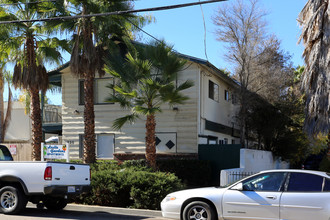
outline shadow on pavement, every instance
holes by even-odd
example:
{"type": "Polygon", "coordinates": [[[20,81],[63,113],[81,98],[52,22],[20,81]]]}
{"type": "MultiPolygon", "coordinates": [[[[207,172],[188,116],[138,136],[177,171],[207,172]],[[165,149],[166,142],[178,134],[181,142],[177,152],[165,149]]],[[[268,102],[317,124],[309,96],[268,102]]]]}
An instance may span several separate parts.
{"type": "Polygon", "coordinates": [[[148,220],[155,219],[163,219],[163,218],[136,216],[121,214],[116,214],[107,212],[97,211],[77,211],[69,210],[53,211],[45,209],[30,208],[26,208],[20,215],[4,215],[0,214],[0,218],[3,219],[39,219],[55,219],[78,220],[101,220],[105,219],[109,220],[109,219],[113,220],[118,219],[126,219],[137,220],[150,219],[148,220]]]}

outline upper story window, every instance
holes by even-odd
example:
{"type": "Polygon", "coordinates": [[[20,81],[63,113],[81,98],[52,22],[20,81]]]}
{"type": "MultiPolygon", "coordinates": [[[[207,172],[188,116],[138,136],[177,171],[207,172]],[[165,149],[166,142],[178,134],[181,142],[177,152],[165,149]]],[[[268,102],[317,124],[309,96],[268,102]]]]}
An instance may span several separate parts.
{"type": "Polygon", "coordinates": [[[219,102],[219,86],[215,83],[210,80],[209,81],[209,98],[215,100],[213,101],[219,102]]]}
{"type": "MultiPolygon", "coordinates": [[[[114,79],[112,78],[98,78],[94,79],[94,104],[112,104],[108,102],[105,102],[106,98],[108,97],[110,93],[110,89],[107,86],[114,83],[114,79]]],[[[80,80],[79,81],[79,105],[84,105],[84,80],[82,79],[80,80]]]]}
{"type": "Polygon", "coordinates": [[[227,101],[229,101],[229,91],[227,90],[225,90],[224,95],[224,99],[227,101]]]}

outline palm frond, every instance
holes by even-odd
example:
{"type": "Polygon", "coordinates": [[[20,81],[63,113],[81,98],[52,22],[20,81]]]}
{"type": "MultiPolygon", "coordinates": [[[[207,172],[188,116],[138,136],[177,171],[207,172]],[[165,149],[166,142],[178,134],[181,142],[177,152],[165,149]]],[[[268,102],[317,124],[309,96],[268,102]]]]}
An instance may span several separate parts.
{"type": "Polygon", "coordinates": [[[115,130],[119,130],[127,123],[133,124],[139,117],[137,114],[132,114],[119,118],[117,118],[113,123],[112,128],[115,130]]]}

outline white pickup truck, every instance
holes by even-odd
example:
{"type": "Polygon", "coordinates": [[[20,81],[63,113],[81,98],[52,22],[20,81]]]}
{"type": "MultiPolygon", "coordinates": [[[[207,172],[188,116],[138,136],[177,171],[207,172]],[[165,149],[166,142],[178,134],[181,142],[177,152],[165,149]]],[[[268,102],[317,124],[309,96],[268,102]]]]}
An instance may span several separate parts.
{"type": "Polygon", "coordinates": [[[27,202],[29,201],[40,206],[44,206],[48,209],[57,210],[63,209],[67,204],[68,196],[75,195],[90,190],[90,166],[85,164],[64,163],[56,162],[14,162],[12,157],[7,147],[0,145],[0,212],[7,214],[16,214],[26,207],[27,202]]]}

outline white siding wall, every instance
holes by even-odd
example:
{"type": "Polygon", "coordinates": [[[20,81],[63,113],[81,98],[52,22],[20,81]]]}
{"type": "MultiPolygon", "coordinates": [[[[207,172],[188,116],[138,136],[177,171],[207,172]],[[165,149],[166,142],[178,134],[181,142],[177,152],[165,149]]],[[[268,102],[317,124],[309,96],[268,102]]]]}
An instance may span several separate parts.
{"type": "MultiPolygon", "coordinates": [[[[198,147],[198,132],[197,130],[198,106],[197,102],[199,95],[198,83],[193,87],[186,90],[184,94],[189,95],[190,99],[183,105],[178,105],[178,111],[174,111],[168,106],[163,106],[163,112],[156,116],[156,132],[177,132],[177,153],[197,153],[198,147]]],[[[95,130],[96,134],[115,134],[115,153],[145,153],[145,128],[144,121],[138,121],[133,125],[126,124],[121,131],[113,131],[111,127],[114,119],[123,116],[128,112],[123,111],[117,104],[108,104],[104,105],[95,105],[95,130]]],[[[71,147],[70,156],[75,158],[79,158],[79,134],[83,134],[84,128],[83,116],[84,106],[78,104],[78,80],[72,76],[67,67],[62,73],[62,111],[63,133],[63,142],[69,142],[71,147]],[[75,109],[79,111],[79,114],[75,113],[75,109]]],[[[197,65],[193,64],[182,73],[181,81],[188,79],[198,82],[199,73],[197,65]]]]}
{"type": "MultiPolygon", "coordinates": [[[[222,134],[217,132],[211,131],[205,129],[205,120],[207,120],[224,125],[231,127],[233,126],[233,123],[235,123],[235,128],[238,129],[238,128],[235,122],[235,116],[238,110],[238,106],[232,103],[232,93],[234,92],[234,88],[223,80],[222,81],[218,75],[212,74],[203,68],[201,71],[201,77],[200,81],[201,85],[201,94],[200,107],[201,111],[200,130],[200,134],[214,136],[219,138],[219,140],[223,140],[225,138],[229,139],[228,140],[229,145],[233,139],[237,145],[239,142],[239,138],[232,137],[231,135],[222,134]],[[216,83],[219,87],[219,100],[218,102],[209,98],[209,83],[210,79],[214,83],[216,83]],[[229,100],[225,100],[225,90],[229,91],[229,100]]],[[[206,140],[204,138],[200,138],[199,144],[206,144],[206,140]]]]}

